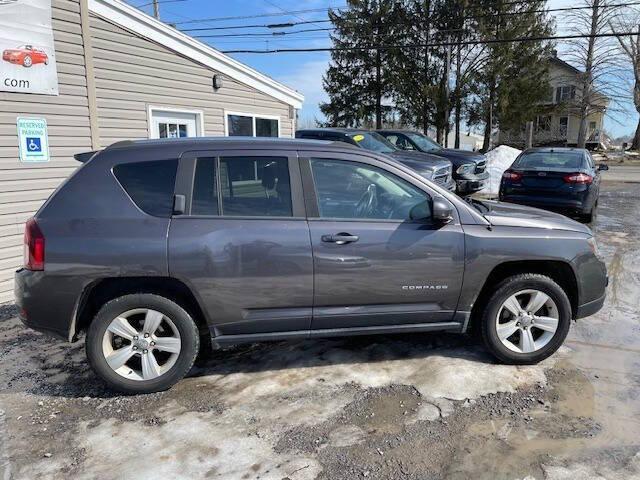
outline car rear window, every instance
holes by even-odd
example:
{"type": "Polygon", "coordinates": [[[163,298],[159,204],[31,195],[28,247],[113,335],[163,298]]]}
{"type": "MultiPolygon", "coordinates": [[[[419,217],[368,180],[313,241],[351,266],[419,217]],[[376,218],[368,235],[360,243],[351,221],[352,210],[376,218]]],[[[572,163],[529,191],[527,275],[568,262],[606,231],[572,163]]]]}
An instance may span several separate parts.
{"type": "Polygon", "coordinates": [[[564,169],[578,169],[583,167],[583,157],[582,153],[574,152],[534,152],[523,155],[513,163],[512,168],[516,169],[531,170],[564,169]]]}
{"type": "Polygon", "coordinates": [[[168,160],[128,163],[115,166],[113,170],[117,179],[136,205],[142,210],[150,215],[161,217],[170,217],[173,209],[173,198],[178,160],[175,160],[168,160]]]}

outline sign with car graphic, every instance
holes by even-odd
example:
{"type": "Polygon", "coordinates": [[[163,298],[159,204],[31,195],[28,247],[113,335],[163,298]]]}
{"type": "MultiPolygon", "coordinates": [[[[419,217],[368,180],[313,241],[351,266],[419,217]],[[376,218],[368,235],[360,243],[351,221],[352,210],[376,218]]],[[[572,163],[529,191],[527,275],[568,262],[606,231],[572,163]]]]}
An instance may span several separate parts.
{"type": "Polygon", "coordinates": [[[0,50],[2,56],[0,60],[0,91],[54,95],[58,95],[58,85],[51,15],[51,0],[0,0],[0,50]]]}

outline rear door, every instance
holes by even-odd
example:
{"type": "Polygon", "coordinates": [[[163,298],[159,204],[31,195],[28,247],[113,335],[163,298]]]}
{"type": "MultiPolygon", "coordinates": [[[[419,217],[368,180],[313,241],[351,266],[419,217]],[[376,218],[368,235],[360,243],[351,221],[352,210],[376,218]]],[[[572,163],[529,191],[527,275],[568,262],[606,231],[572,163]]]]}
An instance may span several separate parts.
{"type": "Polygon", "coordinates": [[[304,210],[298,161],[295,152],[285,151],[224,150],[191,152],[181,157],[176,193],[186,197],[184,213],[172,217],[169,235],[169,273],[185,282],[194,291],[203,307],[214,335],[240,335],[292,331],[306,335],[310,327],[313,295],[313,270],[310,238],[304,210]]]}
{"type": "Polygon", "coordinates": [[[464,235],[457,217],[447,224],[411,221],[409,214],[412,207],[423,204],[429,207],[434,193],[401,170],[369,157],[352,154],[319,153],[305,153],[301,161],[315,269],[313,330],[336,329],[376,329],[391,326],[439,323],[438,327],[457,329],[461,326],[455,312],[462,282],[464,265],[464,235]]]}

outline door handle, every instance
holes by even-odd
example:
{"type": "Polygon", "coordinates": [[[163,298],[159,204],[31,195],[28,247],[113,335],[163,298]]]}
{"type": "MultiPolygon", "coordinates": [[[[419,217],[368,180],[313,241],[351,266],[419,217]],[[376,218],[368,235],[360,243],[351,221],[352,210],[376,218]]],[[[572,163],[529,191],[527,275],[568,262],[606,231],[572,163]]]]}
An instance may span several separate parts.
{"type": "Polygon", "coordinates": [[[342,232],[334,235],[322,235],[321,240],[327,243],[335,243],[341,245],[358,241],[360,237],[346,233],[342,232]]]}

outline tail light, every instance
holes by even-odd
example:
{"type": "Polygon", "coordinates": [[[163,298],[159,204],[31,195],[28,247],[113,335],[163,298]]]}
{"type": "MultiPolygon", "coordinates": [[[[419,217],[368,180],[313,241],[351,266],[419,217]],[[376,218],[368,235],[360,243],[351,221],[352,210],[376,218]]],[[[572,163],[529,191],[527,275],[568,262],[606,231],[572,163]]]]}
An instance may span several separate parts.
{"type": "Polygon", "coordinates": [[[507,170],[503,173],[502,178],[507,180],[516,181],[516,182],[521,180],[523,175],[521,173],[510,170],[507,170]]]}
{"type": "Polygon", "coordinates": [[[583,173],[572,173],[562,177],[566,183],[579,184],[591,184],[593,181],[593,177],[587,174],[583,173]]]}
{"type": "Polygon", "coordinates": [[[44,270],[45,250],[45,239],[35,219],[31,218],[27,222],[25,226],[24,243],[24,265],[27,270],[44,270]]]}

